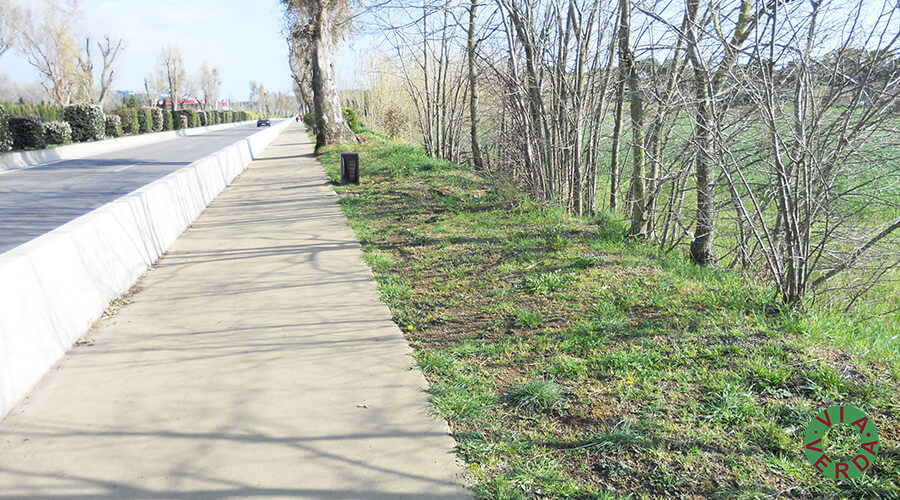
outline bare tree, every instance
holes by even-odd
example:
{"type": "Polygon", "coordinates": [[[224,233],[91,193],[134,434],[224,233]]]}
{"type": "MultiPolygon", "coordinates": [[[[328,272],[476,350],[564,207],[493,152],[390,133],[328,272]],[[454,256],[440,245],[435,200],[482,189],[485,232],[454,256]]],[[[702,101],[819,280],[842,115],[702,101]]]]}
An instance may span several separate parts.
{"type": "Polygon", "coordinates": [[[0,57],[2,57],[8,50],[14,46],[16,40],[17,26],[21,21],[22,12],[20,7],[11,0],[0,0],[0,57]]]}
{"type": "Polygon", "coordinates": [[[97,100],[101,105],[104,104],[110,92],[115,73],[114,64],[120,52],[124,47],[123,41],[112,37],[106,33],[102,42],[97,42],[97,46],[102,59],[102,66],[100,78],[100,86],[99,95],[97,100]]]}
{"type": "Polygon", "coordinates": [[[161,68],[157,67],[153,72],[144,77],[143,83],[144,85],[145,93],[148,99],[148,106],[156,106],[162,94],[166,92],[167,85],[163,76],[161,68]]]}
{"type": "Polygon", "coordinates": [[[171,100],[171,107],[172,111],[176,111],[178,102],[184,94],[186,89],[187,78],[180,50],[174,46],[168,45],[163,48],[158,60],[158,66],[160,70],[171,100]]]}
{"type": "Polygon", "coordinates": [[[94,103],[93,66],[89,36],[84,43],[84,57],[77,55],[77,63],[79,71],[76,76],[73,92],[73,101],[80,103],[94,103]]]}
{"type": "Polygon", "coordinates": [[[289,52],[288,58],[293,82],[293,88],[296,98],[300,102],[301,113],[309,113],[313,111],[314,107],[313,94],[311,84],[312,67],[311,54],[307,43],[308,39],[305,37],[292,35],[292,31],[293,22],[288,21],[286,41],[288,46],[289,52]]]}
{"type": "Polygon", "coordinates": [[[255,103],[254,107],[256,112],[266,114],[270,113],[270,97],[263,84],[251,81],[250,86],[251,91],[250,98],[251,103],[255,103]]]}
{"type": "Polygon", "coordinates": [[[512,180],[545,204],[562,206],[575,215],[595,212],[605,205],[628,214],[630,235],[651,241],[664,251],[687,251],[694,262],[735,267],[760,274],[776,286],[783,301],[794,305],[839,288],[850,303],[884,280],[896,280],[900,264],[898,200],[900,135],[896,118],[900,108],[899,6],[894,0],[848,2],[765,0],[650,2],[627,0],[494,0],[428,0],[420,3],[397,2],[377,21],[394,54],[378,54],[369,75],[371,90],[353,93],[352,100],[379,117],[372,121],[397,136],[399,130],[416,130],[428,154],[454,160],[460,138],[481,154],[485,175],[512,180]],[[631,162],[631,175],[620,175],[625,157],[631,162]]]}
{"type": "Polygon", "coordinates": [[[478,115],[478,89],[477,85],[478,77],[476,59],[477,32],[476,29],[478,0],[471,0],[470,5],[468,33],[467,34],[467,51],[469,95],[470,134],[472,157],[475,167],[480,170],[484,170],[484,162],[482,158],[478,127],[479,126],[478,115]]]}
{"type": "Polygon", "coordinates": [[[723,83],[736,62],[742,47],[762,16],[769,10],[777,7],[779,0],[761,6],[754,12],[754,0],[741,0],[731,36],[728,40],[722,32],[722,23],[718,20],[715,26],[722,54],[718,63],[714,68],[702,57],[700,45],[702,22],[698,15],[700,0],[687,0],[687,26],[686,39],[687,53],[693,67],[696,99],[696,132],[695,141],[698,152],[695,164],[695,172],[697,187],[697,211],[694,236],[690,249],[691,260],[699,264],[710,264],[714,262],[713,238],[715,226],[715,178],[713,170],[717,155],[715,147],[719,126],[717,120],[723,110],[717,110],[717,99],[723,83]]]}
{"type": "Polygon", "coordinates": [[[892,237],[900,226],[895,191],[899,179],[897,130],[890,118],[900,100],[900,62],[896,55],[900,35],[889,21],[900,14],[900,5],[884,3],[873,27],[864,34],[859,15],[865,2],[859,1],[841,8],[821,2],[773,7],[764,29],[758,30],[752,51],[756,55],[736,79],[755,112],[754,130],[762,140],[746,140],[747,147],[765,160],[752,165],[738,160],[747,154],[738,147],[727,148],[728,160],[723,172],[733,195],[736,210],[751,235],[739,250],[751,261],[757,260],[776,284],[784,303],[800,304],[809,292],[821,291],[849,269],[857,269],[858,290],[869,290],[873,283],[900,264],[896,239],[892,237]],[[839,29],[847,41],[820,58],[813,55],[832,32],[823,20],[845,18],[839,29]],[[870,49],[861,49],[848,43],[857,36],[864,36],[870,49]]]}
{"type": "Polygon", "coordinates": [[[71,30],[71,26],[78,13],[78,3],[74,0],[39,0],[32,5],[40,9],[39,20],[33,10],[25,11],[17,27],[16,35],[19,43],[19,49],[40,76],[42,85],[53,101],[60,105],[66,105],[70,103],[79,79],[79,71],[76,39],[71,30]]]}
{"type": "Polygon", "coordinates": [[[210,68],[205,60],[200,69],[199,82],[199,86],[201,90],[203,99],[206,107],[216,108],[219,97],[222,82],[219,67],[214,67],[210,68]]]}
{"type": "Polygon", "coordinates": [[[631,0],[619,0],[620,19],[619,28],[619,58],[622,75],[627,75],[629,91],[629,101],[632,135],[632,153],[633,169],[631,177],[630,204],[632,208],[631,223],[628,234],[631,238],[645,238],[647,234],[647,219],[645,200],[644,171],[645,154],[644,149],[643,126],[644,114],[641,87],[635,66],[634,55],[629,38],[631,30],[631,0]]]}
{"type": "Polygon", "coordinates": [[[314,98],[314,107],[316,127],[316,153],[329,144],[354,140],[355,136],[344,119],[336,83],[333,59],[336,43],[349,26],[349,16],[350,4],[345,0],[283,0],[289,15],[295,20],[291,30],[292,37],[305,38],[305,44],[309,47],[312,73],[311,81],[314,98]]]}

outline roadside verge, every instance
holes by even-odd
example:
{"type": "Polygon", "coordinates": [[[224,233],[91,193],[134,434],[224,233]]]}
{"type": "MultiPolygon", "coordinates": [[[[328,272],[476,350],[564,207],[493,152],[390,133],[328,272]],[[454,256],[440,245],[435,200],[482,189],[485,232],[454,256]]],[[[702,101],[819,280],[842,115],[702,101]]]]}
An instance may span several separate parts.
{"type": "Polygon", "coordinates": [[[0,419],[4,416],[29,389],[100,316],[110,301],[126,292],[138,278],[179,236],[223,189],[293,121],[285,120],[195,162],[33,240],[0,255],[0,419]]]}

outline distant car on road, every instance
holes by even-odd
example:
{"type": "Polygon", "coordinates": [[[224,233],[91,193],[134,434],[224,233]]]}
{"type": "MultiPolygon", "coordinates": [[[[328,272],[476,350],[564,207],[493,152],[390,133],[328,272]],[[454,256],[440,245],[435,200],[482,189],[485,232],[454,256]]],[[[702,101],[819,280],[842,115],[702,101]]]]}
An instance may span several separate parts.
{"type": "Polygon", "coordinates": [[[271,126],[271,124],[270,119],[266,118],[262,118],[257,120],[257,127],[266,126],[271,126]]]}

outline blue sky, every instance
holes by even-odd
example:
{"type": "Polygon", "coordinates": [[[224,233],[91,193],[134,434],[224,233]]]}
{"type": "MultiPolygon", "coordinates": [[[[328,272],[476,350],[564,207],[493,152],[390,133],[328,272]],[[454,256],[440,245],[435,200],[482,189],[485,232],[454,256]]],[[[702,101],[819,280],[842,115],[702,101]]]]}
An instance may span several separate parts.
{"type": "MultiPolygon", "coordinates": [[[[196,76],[203,61],[220,68],[223,80],[222,95],[237,100],[248,99],[250,80],[260,82],[269,90],[291,91],[291,82],[287,59],[287,48],[281,33],[281,9],[277,0],[112,0],[81,0],[82,17],[76,30],[96,38],[107,32],[123,38],[127,47],[117,61],[114,89],[142,91],[144,76],[153,71],[162,45],[173,44],[180,48],[189,75],[196,76]]],[[[38,77],[22,56],[10,51],[0,59],[0,71],[13,81],[38,81],[38,77]]],[[[94,62],[98,64],[99,54],[95,53],[94,62]]],[[[17,0],[21,4],[29,4],[27,0],[17,0]]]]}

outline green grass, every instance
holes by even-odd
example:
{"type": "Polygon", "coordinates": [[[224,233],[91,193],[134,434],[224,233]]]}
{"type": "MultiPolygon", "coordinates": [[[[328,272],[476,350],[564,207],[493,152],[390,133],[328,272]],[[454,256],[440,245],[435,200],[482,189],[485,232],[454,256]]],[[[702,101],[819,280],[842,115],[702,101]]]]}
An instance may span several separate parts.
{"type": "MultiPolygon", "coordinates": [[[[508,187],[501,190],[465,167],[427,157],[421,150],[370,134],[368,143],[352,146],[361,153],[362,185],[335,188],[385,300],[414,350],[415,362],[432,384],[429,392],[435,414],[449,421],[478,498],[545,498],[686,497],[755,498],[772,496],[878,498],[897,497],[900,460],[900,361],[894,324],[885,316],[871,317],[824,309],[801,314],[772,306],[773,289],[746,276],[692,265],[679,251],[669,253],[623,240],[624,224],[617,214],[601,214],[578,220],[539,205],[508,187]],[[878,426],[882,450],[865,477],[848,484],[824,480],[804,459],[801,441],[806,423],[821,409],[838,403],[857,406],[868,412],[878,426]]],[[[340,145],[319,156],[331,179],[336,182],[340,145]]]]}
{"type": "Polygon", "coordinates": [[[557,383],[546,380],[535,380],[525,383],[518,383],[512,386],[502,397],[501,401],[518,409],[530,412],[541,412],[561,408],[564,403],[565,388],[557,383]]]}

